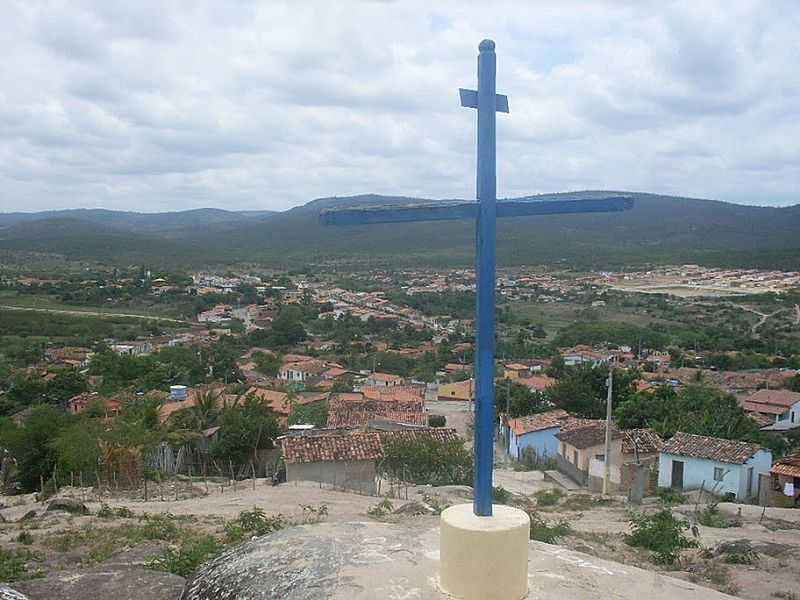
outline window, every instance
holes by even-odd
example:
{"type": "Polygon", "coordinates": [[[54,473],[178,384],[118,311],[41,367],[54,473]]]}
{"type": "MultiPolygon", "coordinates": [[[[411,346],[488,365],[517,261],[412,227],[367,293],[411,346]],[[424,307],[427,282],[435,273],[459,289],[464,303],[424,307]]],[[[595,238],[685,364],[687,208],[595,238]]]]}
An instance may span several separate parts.
{"type": "Polygon", "coordinates": [[[605,458],[604,454],[598,454],[594,456],[595,460],[602,462],[605,462],[605,458]]]}
{"type": "Polygon", "coordinates": [[[577,468],[578,464],[578,452],[577,450],[573,450],[573,463],[577,468]]]}
{"type": "Polygon", "coordinates": [[[714,467],[714,476],[713,474],[714,481],[722,482],[725,474],[723,468],[718,467],[714,467]]]}
{"type": "Polygon", "coordinates": [[[566,445],[563,441],[561,444],[561,455],[565,457],[566,459],[567,454],[566,445]]]}

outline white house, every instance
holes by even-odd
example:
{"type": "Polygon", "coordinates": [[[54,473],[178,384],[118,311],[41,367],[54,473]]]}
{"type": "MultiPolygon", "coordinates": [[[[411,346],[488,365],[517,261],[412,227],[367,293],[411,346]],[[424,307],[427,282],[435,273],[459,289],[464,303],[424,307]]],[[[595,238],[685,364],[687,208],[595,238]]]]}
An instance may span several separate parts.
{"type": "Polygon", "coordinates": [[[778,390],[762,389],[748,396],[739,397],[739,402],[743,409],[761,423],[766,424],[768,429],[777,430],[789,429],[800,426],[800,393],[784,389],[778,390]]]}
{"type": "Polygon", "coordinates": [[[769,472],[772,462],[771,452],[755,444],[739,441],[696,435],[679,432],[666,442],[659,456],[659,487],[687,490],[703,488],[718,494],[729,493],[740,499],[750,498],[758,495],[760,475],[769,472]]]}

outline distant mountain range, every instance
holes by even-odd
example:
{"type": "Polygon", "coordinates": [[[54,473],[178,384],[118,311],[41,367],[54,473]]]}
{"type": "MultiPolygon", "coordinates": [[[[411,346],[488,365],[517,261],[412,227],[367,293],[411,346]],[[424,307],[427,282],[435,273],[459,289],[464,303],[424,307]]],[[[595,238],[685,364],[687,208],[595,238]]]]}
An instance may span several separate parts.
{"type": "MultiPolygon", "coordinates": [[[[72,258],[119,264],[137,264],[144,261],[153,266],[200,266],[244,261],[274,266],[289,266],[310,262],[343,261],[363,264],[448,266],[472,264],[475,225],[467,222],[445,222],[336,227],[324,227],[317,222],[320,211],[327,208],[428,203],[430,199],[365,195],[341,198],[321,198],[284,212],[203,209],[164,213],[140,213],[87,209],[23,213],[0,213],[0,250],[56,253],[72,258]]],[[[498,260],[501,265],[563,264],[578,267],[608,267],[649,263],[692,262],[716,265],[800,269],[800,205],[785,207],[746,206],[716,201],[640,193],[608,191],[588,191],[527,197],[531,200],[561,200],[623,194],[635,199],[635,209],[624,213],[565,215],[498,220],[498,260]]]]}

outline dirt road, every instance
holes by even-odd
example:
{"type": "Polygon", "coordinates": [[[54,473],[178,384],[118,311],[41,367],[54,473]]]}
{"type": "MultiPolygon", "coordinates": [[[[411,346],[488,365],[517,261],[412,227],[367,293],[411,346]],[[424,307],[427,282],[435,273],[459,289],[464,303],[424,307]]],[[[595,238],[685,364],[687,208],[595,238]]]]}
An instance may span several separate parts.
{"type": "Polygon", "coordinates": [[[43,308],[23,307],[0,305],[0,309],[5,310],[24,311],[41,312],[59,314],[65,314],[79,316],[115,317],[124,318],[130,318],[148,320],[154,320],[186,324],[192,324],[192,322],[188,321],[152,315],[143,315],[123,313],[115,313],[95,311],[89,311],[43,308]]]}

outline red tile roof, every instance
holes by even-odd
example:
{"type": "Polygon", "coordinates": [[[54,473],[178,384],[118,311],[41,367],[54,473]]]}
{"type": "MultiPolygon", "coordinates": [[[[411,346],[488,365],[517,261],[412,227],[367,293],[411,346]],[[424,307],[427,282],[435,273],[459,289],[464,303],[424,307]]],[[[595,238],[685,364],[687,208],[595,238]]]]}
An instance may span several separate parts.
{"type": "Polygon", "coordinates": [[[441,442],[445,442],[456,441],[461,439],[455,429],[449,428],[437,428],[426,427],[415,429],[409,429],[394,431],[379,432],[383,444],[396,440],[413,440],[431,438],[441,442]]]}
{"type": "Polygon", "coordinates": [[[735,440],[730,440],[678,432],[663,445],[662,452],[676,455],[701,458],[734,464],[743,464],[762,448],[756,444],[735,440]]]}
{"type": "Polygon", "coordinates": [[[542,391],[548,387],[555,384],[557,380],[546,375],[535,375],[528,377],[521,377],[515,380],[518,383],[524,385],[530,389],[542,391]]]}
{"type": "Polygon", "coordinates": [[[377,433],[359,433],[355,434],[331,435],[316,436],[312,435],[297,435],[287,436],[281,439],[282,450],[284,460],[287,464],[342,461],[362,461],[379,460],[383,455],[380,437],[377,433]]]}
{"type": "Polygon", "coordinates": [[[422,404],[418,403],[392,402],[386,402],[367,400],[356,402],[348,400],[342,400],[335,397],[330,400],[327,425],[331,428],[352,428],[365,427],[371,420],[381,418],[401,423],[415,425],[428,425],[427,416],[423,411],[422,404]]]}
{"type": "Polygon", "coordinates": [[[787,390],[761,389],[743,399],[749,402],[764,405],[778,406],[787,409],[800,401],[800,393],[787,390]]]}
{"type": "Polygon", "coordinates": [[[646,454],[660,452],[664,444],[663,439],[652,429],[646,427],[641,429],[631,429],[622,431],[622,452],[626,454],[634,454],[637,450],[639,454],[646,454]]]}
{"type": "Polygon", "coordinates": [[[509,420],[509,426],[516,436],[518,436],[533,432],[556,427],[560,427],[563,423],[572,418],[564,409],[557,409],[541,413],[519,417],[509,420]]]}
{"type": "MultiPolygon", "coordinates": [[[[599,420],[590,420],[570,429],[564,430],[554,436],[559,440],[579,449],[583,449],[605,443],[605,421],[599,420]]],[[[616,426],[612,424],[611,435],[612,439],[619,439],[622,435],[620,431],[616,426]]]]}
{"type": "Polygon", "coordinates": [[[800,455],[793,456],[788,456],[780,459],[774,463],[770,469],[770,473],[780,475],[791,477],[800,477],[800,455]]]}

